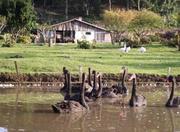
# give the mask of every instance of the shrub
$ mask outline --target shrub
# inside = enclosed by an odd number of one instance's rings
[[[78,40],[77,42],[78,46],[76,47],[83,49],[90,49],[91,47],[91,43],[90,45],[89,41],[84,40],[80,41]]]
[[[2,47],[12,47],[13,46],[15,42],[14,41],[11,37],[11,34],[5,34],[4,37],[4,44],[3,42]]]
[[[176,47],[177,44],[175,39],[163,39],[162,37],[161,42],[161,43],[167,46],[172,47]]]
[[[159,36],[157,35],[150,35],[148,36],[152,43],[153,42],[160,42],[161,40]]]
[[[0,35],[0,40],[4,40],[4,36],[2,35]]]
[[[19,36],[17,42],[19,43],[30,44],[32,41],[31,37],[29,36]]]
[[[140,38],[140,45],[141,45],[144,44],[142,45],[146,44],[150,44],[151,43],[151,39],[147,36],[142,36],[144,37]]]

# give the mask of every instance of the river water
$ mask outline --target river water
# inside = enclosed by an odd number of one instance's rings
[[[148,103],[147,107],[135,108],[131,108],[127,106],[129,98],[128,96],[124,101],[125,106],[118,102],[114,103],[108,100],[100,100],[95,103],[90,104],[90,111],[85,113],[63,114],[56,114],[52,112],[51,108],[51,104],[41,105],[43,104],[20,104],[16,108],[14,104],[0,104],[0,132],[6,132],[4,131],[13,132],[21,132],[25,131],[30,132],[180,132],[180,108],[165,108],[164,105],[167,99],[166,95],[166,91],[162,90],[148,90],[142,91],[138,93],[145,95],[146,96]]]

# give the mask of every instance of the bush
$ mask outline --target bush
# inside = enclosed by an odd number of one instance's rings
[[[4,40],[4,36],[2,35],[0,35],[0,40]]]
[[[159,36],[157,35],[150,35],[148,36],[152,43],[153,42],[160,42],[161,40]]]
[[[4,37],[4,44],[3,42],[2,47],[13,47],[14,43],[15,43],[13,39],[11,38],[11,34],[5,34]]]
[[[176,47],[177,44],[175,39],[163,39],[162,37],[161,42],[161,43],[167,46],[172,47]]]
[[[19,36],[17,42],[18,43],[30,44],[32,41],[31,37],[29,36]]]
[[[149,44],[151,43],[151,39],[147,36],[142,36],[144,37],[140,38],[140,45]]]
[[[76,47],[83,49],[90,49],[91,47],[91,43],[90,45],[89,41],[84,40],[80,41],[78,40],[77,42],[78,46]]]

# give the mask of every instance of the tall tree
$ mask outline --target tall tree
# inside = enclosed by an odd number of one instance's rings
[[[112,43],[113,45],[115,41],[116,42],[121,41],[122,35],[122,34],[128,30],[129,23],[134,19],[136,15],[136,11],[127,10],[129,11],[121,10],[117,10],[107,11],[107,9],[103,15],[103,20],[107,29],[111,32]]]
[[[112,0],[109,0],[109,11],[113,10],[112,9]]]
[[[142,10],[143,11],[139,11],[137,15],[130,23],[129,29],[133,31],[134,33],[134,37],[138,42],[139,45],[140,43],[141,38],[143,38],[148,32],[148,30],[160,28],[162,28],[164,24],[161,16],[160,15],[153,12],[152,11]]]
[[[17,37],[21,31],[28,30],[30,30],[35,26],[35,22],[36,20],[34,8],[33,8],[31,0],[3,0],[0,6],[0,15],[6,17],[7,21],[7,29],[11,32],[13,39],[17,40]]]
[[[68,18],[68,14],[69,2],[70,1],[66,0],[65,3],[65,11],[66,21]]]

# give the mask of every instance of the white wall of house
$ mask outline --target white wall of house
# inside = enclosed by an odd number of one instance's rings
[[[86,40],[90,42],[92,42],[95,38],[94,39],[95,34],[94,36],[94,31],[75,31],[75,42],[77,42],[77,40]]]

